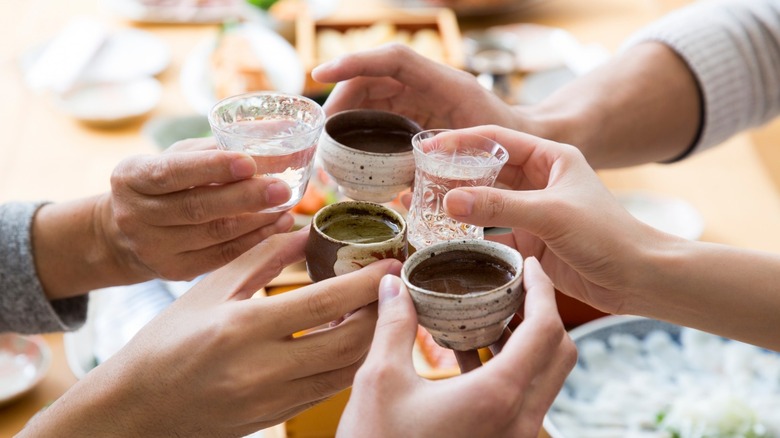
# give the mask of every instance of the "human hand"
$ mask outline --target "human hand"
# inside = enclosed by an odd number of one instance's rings
[[[414,436],[479,437],[537,437],[544,416],[576,361],[576,348],[565,330],[556,308],[553,286],[534,258],[525,260],[524,283],[526,294],[523,321],[511,335],[501,351],[483,366],[457,377],[435,381],[426,380],[418,375],[412,363],[412,352],[418,322],[411,299],[399,278],[385,275],[379,287],[379,317],[373,343],[366,361],[357,373],[349,402],[339,424],[338,437],[369,436],[376,437]]]
[[[486,124],[496,124],[515,128],[515,113],[519,108],[509,106],[491,92],[480,85],[473,75],[431,60],[400,44],[389,44],[379,48],[350,54],[316,67],[311,73],[314,80],[325,83],[338,82],[323,107],[328,115],[348,109],[361,108],[385,110],[403,115],[413,120],[425,129],[438,128],[460,128]]]
[[[175,144],[163,154],[135,156],[125,160],[116,167],[111,178],[112,192],[100,205],[103,226],[109,236],[106,240],[114,243],[115,257],[134,269],[137,279],[160,278],[186,280],[224,265],[271,235],[289,230],[294,221],[288,213],[256,213],[262,209],[287,202],[291,189],[283,182],[269,177],[253,177],[256,171],[255,163],[247,154],[216,150],[215,140],[210,138],[184,140]]]
[[[467,130],[495,139],[509,151],[509,159],[496,181],[511,190],[483,187],[456,189],[446,195],[444,203],[448,215],[460,221],[482,226],[510,227],[513,233],[489,237],[516,248],[523,254],[536,256],[559,290],[608,313],[617,313],[640,280],[637,275],[641,274],[638,248],[650,248],[677,238],[659,231],[637,220],[624,209],[606,188],[578,150],[574,147],[494,126],[487,126]]]
[[[210,274],[140,331],[121,351],[95,369],[49,409],[35,428],[30,429],[31,436],[48,436],[44,432],[60,421],[57,430],[61,436],[241,436],[279,423],[349,386],[369,347],[376,319],[375,301],[382,275],[400,273],[401,264],[394,260],[379,261],[359,271],[275,296],[249,299],[253,294],[281,272],[284,266],[302,260],[307,233],[303,230],[295,233],[272,236],[224,267]],[[293,334],[313,328],[311,332],[300,337]],[[325,328],[315,328],[339,320]]]

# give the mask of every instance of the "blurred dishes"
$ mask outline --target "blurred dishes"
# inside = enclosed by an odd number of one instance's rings
[[[616,193],[617,200],[637,219],[661,231],[691,240],[697,240],[704,231],[704,220],[696,208],[686,201],[682,199],[655,194],[639,192]]]
[[[171,55],[167,46],[157,37],[148,32],[136,29],[124,29],[111,34],[106,40],[85,69],[79,78],[81,82],[92,83],[120,82],[143,77],[156,76],[167,68],[170,63]]]
[[[234,40],[238,38],[247,43],[234,46],[241,52],[224,55],[230,58],[236,58],[237,62],[219,61],[226,67],[233,65],[236,70],[231,72],[223,67],[215,71],[214,53],[220,42],[219,35],[206,39],[197,45],[190,54],[182,67],[180,81],[185,98],[195,111],[205,115],[219,99],[218,90],[231,90],[230,95],[248,91],[262,91],[251,85],[263,84],[270,90],[294,94],[303,94],[306,75],[303,65],[294,47],[276,32],[258,25],[245,24],[225,29],[225,35]],[[264,75],[265,81],[249,79]],[[244,91],[236,92],[236,86],[246,88]],[[217,83],[218,79],[229,83]]]
[[[27,336],[10,333],[1,333],[0,338],[0,406],[9,403],[27,393],[39,383],[45,375],[49,368],[51,360],[51,351],[43,338],[36,336]]]
[[[240,18],[245,6],[245,0],[105,0],[105,4],[116,14],[130,20],[141,22],[160,23],[218,23],[226,20]]]
[[[162,41],[150,33],[135,29],[125,29],[110,33],[103,23],[87,18],[79,18],[73,20],[50,41],[26,52],[20,61],[27,85],[35,91],[49,93],[59,109],[79,120],[93,125],[110,126],[117,125],[147,114],[157,105],[161,97],[162,87],[154,77],[167,68],[170,63],[171,56],[168,48]]]
[[[69,92],[55,97],[55,101],[60,109],[67,114],[85,123],[101,126],[110,126],[120,124],[149,113],[158,103],[162,95],[162,87],[157,79],[149,77],[143,77],[134,80],[112,83],[102,83],[80,87]]]
[[[145,123],[142,129],[142,133],[154,143],[158,148],[162,150],[166,149],[178,141],[191,138],[207,137],[212,135],[211,129],[206,116],[198,115],[190,116],[160,117],[153,118]]]
[[[446,7],[452,9],[458,16],[467,17],[473,17],[503,14],[519,10],[541,2],[541,0],[396,0],[402,7]]]
[[[579,362],[566,380],[564,386],[545,417],[544,430],[553,438],[604,437],[682,438],[705,437],[776,437],[780,435],[780,354],[692,329],[660,321],[634,316],[608,316],[582,325],[569,332],[579,351]]]

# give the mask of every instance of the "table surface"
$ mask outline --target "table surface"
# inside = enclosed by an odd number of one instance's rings
[[[83,15],[97,17],[115,27],[129,27],[134,25],[112,15],[95,0],[70,0],[66,6],[55,0],[29,0],[22,2],[3,1],[0,5],[0,24],[6,36],[0,51],[0,112],[5,130],[0,152],[0,201],[47,199],[59,202],[108,190],[110,172],[121,159],[133,154],[158,152],[140,133],[144,119],[119,129],[97,129],[84,126],[57,111],[46,96],[33,93],[23,86],[17,60],[24,51],[50,38],[73,17]],[[715,150],[673,165],[648,165],[599,173],[613,190],[638,190],[680,197],[690,202],[701,214],[706,224],[702,240],[771,251],[780,251],[780,233],[773,232],[780,220],[780,151],[774,146],[780,142],[780,123],[761,130],[737,136]],[[689,2],[685,0],[550,0],[536,3],[516,13],[501,17],[500,22],[529,22],[560,27],[568,30],[583,43],[598,43],[613,52],[630,32],[666,12]],[[61,334],[43,335],[53,351],[52,365],[44,380],[26,396],[0,409],[0,436],[11,436],[20,430],[31,416],[65,392],[77,380],[67,366]],[[192,25],[135,25],[160,37],[171,49],[172,63],[159,77],[164,87],[163,99],[150,117],[192,114],[179,87],[178,76],[183,62],[194,45],[214,31],[214,26]],[[483,19],[462,22],[463,29],[500,23]]]

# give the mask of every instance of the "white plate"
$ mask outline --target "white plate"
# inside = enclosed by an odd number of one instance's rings
[[[664,418],[669,427],[677,428],[679,423],[689,421],[689,426],[727,427],[758,420],[768,429],[766,437],[776,437],[780,431],[780,354],[746,344],[670,323],[634,316],[607,316],[579,326],[569,333],[579,352],[578,364],[567,378],[563,389],[544,418],[544,429],[553,438],[602,437],[637,437],[652,438],[671,437],[671,433],[660,431],[657,422]],[[680,436],[746,436],[742,434],[704,433],[700,435],[693,433]]]
[[[36,336],[27,336],[10,333],[1,333],[0,338],[0,406],[10,402],[25,394],[37,385],[45,375],[49,368],[51,361],[51,352],[43,338]]]
[[[171,59],[170,51],[163,41],[149,32],[136,29],[123,29],[106,36],[94,53],[87,61],[75,79],[73,86],[77,87],[97,83],[111,83],[127,81],[142,77],[155,76],[162,72],[169,66]],[[30,71],[51,42],[30,49],[24,53],[19,61],[24,74]],[[67,55],[77,56],[79,47],[70,47]]]
[[[162,40],[148,32],[136,29],[124,29],[110,35],[83,72],[80,81],[87,82],[117,82],[130,80],[146,76],[155,76],[165,70],[170,63],[171,57],[170,51]]]
[[[655,194],[639,192],[616,193],[617,199],[635,218],[659,230],[691,240],[697,240],[704,231],[704,221],[698,210],[685,200],[678,198]]]
[[[249,40],[257,56],[263,64],[269,80],[277,91],[295,94],[302,94],[304,89],[306,74],[303,64],[293,46],[279,34],[271,30],[255,24],[249,24],[230,31],[243,33]],[[190,54],[182,67],[180,81],[185,98],[195,111],[206,116],[217,100],[213,88],[213,82],[211,76],[209,58],[217,44],[217,35],[200,42]]]
[[[84,85],[54,99],[61,110],[75,118],[86,123],[101,125],[112,125],[122,123],[150,112],[160,101],[162,94],[162,87],[157,79],[150,77],[144,77],[132,80],[116,83],[108,83]]]

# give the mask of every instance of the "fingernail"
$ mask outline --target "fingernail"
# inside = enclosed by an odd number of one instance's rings
[[[281,181],[275,181],[267,186],[265,194],[266,196],[266,200],[269,204],[276,205],[281,204],[290,199],[291,193],[290,187],[285,183]]]
[[[395,276],[391,275],[385,275],[382,279],[379,286],[379,292],[378,297],[380,306],[384,303],[394,298],[399,295],[401,283],[401,279]]]
[[[246,155],[242,155],[235,158],[231,161],[231,171],[234,178],[241,179],[252,177],[255,173],[256,167],[254,160],[250,156]]]
[[[293,227],[294,223],[294,218],[290,213],[285,213],[278,219],[276,223],[277,229],[281,232],[287,232]]]
[[[445,197],[445,206],[447,213],[451,216],[458,216],[463,217],[470,216],[473,211],[475,201],[475,197],[472,193],[462,190],[456,190],[449,191]]]

